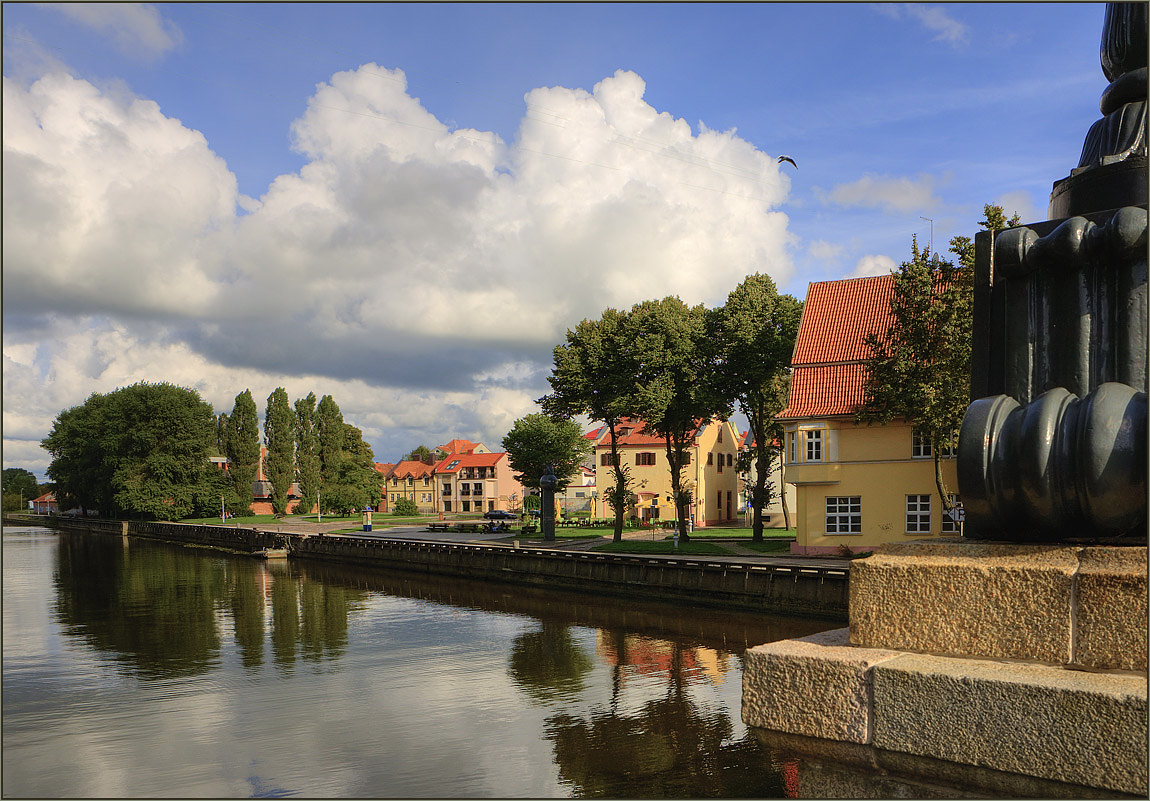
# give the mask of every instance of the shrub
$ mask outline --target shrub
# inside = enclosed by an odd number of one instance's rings
[[[419,510],[417,504],[409,498],[400,498],[395,501],[393,514],[396,516],[413,516],[418,514]]]

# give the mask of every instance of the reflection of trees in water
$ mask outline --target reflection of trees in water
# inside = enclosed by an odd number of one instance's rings
[[[271,608],[272,659],[281,667],[290,665],[298,655],[307,660],[335,659],[347,650],[349,612],[358,608],[368,592],[301,579],[289,569],[271,571],[264,563],[157,543],[95,535],[70,534],[59,538],[54,581],[57,593],[56,613],[67,634],[81,636],[97,649],[117,655],[120,661],[146,679],[200,675],[219,662],[224,632],[217,613],[227,610],[242,665],[252,670],[264,664],[269,600]]]
[[[561,712],[546,719],[546,736],[552,740],[561,779],[570,784],[578,797],[635,798],[780,797],[785,788],[759,743],[749,733],[737,741],[730,741],[735,729],[727,711],[701,709],[686,692],[688,667],[698,659],[694,648],[679,643],[638,638],[637,643],[620,630],[601,632],[600,653],[609,654],[614,675],[612,699],[609,709],[599,709],[584,717]],[[635,712],[619,714],[619,697],[624,689],[624,671],[638,666],[650,677],[657,672],[666,675],[666,691],[664,697],[647,701]],[[664,652],[667,659],[649,659],[651,652]]]
[[[561,697],[576,695],[585,688],[584,676],[593,668],[593,661],[573,640],[569,626],[549,621],[541,621],[541,630],[518,635],[513,642],[508,671],[516,685],[525,690],[532,701],[546,703]]]

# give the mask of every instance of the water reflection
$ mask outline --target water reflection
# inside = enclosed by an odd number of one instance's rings
[[[201,552],[192,554],[180,546],[99,536],[61,536],[54,579],[57,595],[55,613],[65,632],[114,657],[124,668],[142,678],[155,679],[203,675],[219,666],[224,636],[232,635],[243,667],[254,670],[264,664],[267,629],[270,620],[272,657],[279,668],[289,671],[298,658],[314,662],[338,658],[348,647],[348,618],[369,593],[354,588],[301,581],[298,576],[262,562]]]
[[[770,750],[751,738],[739,719],[741,653],[749,645],[821,631],[835,623],[714,610],[314,562],[266,562],[159,543],[98,535],[61,534],[50,548],[20,550],[5,530],[5,640],[15,644],[4,656],[4,794],[22,796],[213,797],[302,795],[308,797],[779,797],[785,790]],[[26,612],[52,609],[51,624]]]

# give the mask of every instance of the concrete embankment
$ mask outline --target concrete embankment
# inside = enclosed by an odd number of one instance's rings
[[[628,597],[688,602],[692,604],[845,620],[847,612],[849,571],[839,567],[777,565],[755,560],[710,560],[562,551],[551,549],[334,536],[321,537],[250,529],[172,523],[57,519],[54,525],[64,531],[86,531],[212,547],[245,554],[266,548],[287,548],[290,557],[384,567],[415,572],[475,578]]]

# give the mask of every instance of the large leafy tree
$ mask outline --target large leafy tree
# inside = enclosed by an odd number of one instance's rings
[[[295,477],[294,461],[295,419],[285,388],[279,387],[268,397],[264,422],[265,443],[268,450],[265,465],[265,474],[271,485],[271,500],[274,514],[278,516],[287,514],[290,489]]]
[[[254,483],[257,477],[260,454],[260,432],[257,407],[249,388],[235,396],[232,413],[227,417],[226,433],[224,439],[225,453],[229,461],[229,473],[236,507],[231,510],[236,514],[246,514],[250,512]]]
[[[428,464],[433,464],[435,461],[435,455],[430,447],[421,444],[403,457],[403,460],[422,462]]]
[[[543,414],[531,414],[515,421],[511,429],[502,441],[502,446],[507,453],[510,465],[520,483],[527,488],[538,488],[540,478],[548,466],[552,466],[559,479],[557,489],[561,490],[566,487],[593,446],[583,435],[582,428],[573,420],[553,417]]]
[[[777,460],[782,431],[774,417],[785,407],[789,385],[787,374],[801,316],[802,302],[789,295],[779,293],[772,278],[764,273],[749,276],[729,294],[725,305],[713,311],[711,323],[717,354],[715,378],[724,399],[736,405],[748,419],[752,460],[755,467],[753,483],[748,487],[753,509],[753,540],[763,539],[762,509],[771,501],[772,489],[768,480],[773,463]],[[789,517],[783,492],[785,517]]]
[[[3,511],[10,511],[27,508],[27,501],[35,499],[40,495],[38,482],[34,474],[26,469],[13,467],[3,469],[2,475]]]
[[[296,418],[296,462],[300,496],[301,500],[297,512],[304,513],[311,509],[321,488],[320,444],[315,421],[317,400],[314,393],[309,393],[305,398],[297,399],[294,406]]]
[[[689,462],[691,445],[700,422],[724,411],[724,402],[714,383],[714,352],[707,325],[708,313],[703,305],[689,306],[676,296],[635,304],[628,318],[629,343],[638,365],[634,377],[637,409],[651,431],[663,437],[678,525],[680,540],[689,541],[688,519],[694,488],[685,483],[683,474]]]
[[[630,333],[626,324],[627,314],[608,307],[598,320],[584,320],[567,332],[566,343],[555,347],[552,374],[547,378],[553,391],[539,400],[544,412],[555,417],[569,417],[585,415],[596,421],[603,421],[607,425],[614,484],[605,494],[615,513],[613,541],[621,541],[626,507],[632,480],[621,462],[618,449],[618,428],[621,419],[634,413],[636,407],[633,377],[637,369],[628,341]]]
[[[940,459],[943,447],[954,448],[965,411],[968,407],[972,349],[973,279],[974,248],[969,237],[952,238],[949,250],[958,257],[958,265],[938,257],[912,239],[912,257],[894,273],[894,289],[890,307],[892,322],[885,332],[867,337],[869,352],[865,398],[856,415],[863,422],[884,423],[902,417],[930,441],[934,461],[936,485],[944,510],[953,506],[945,484]],[[994,230],[1018,224],[1018,214],[1008,219],[1001,206],[985,205],[981,227]]]
[[[378,505],[381,495],[380,477],[374,466],[374,454],[369,444],[363,439],[361,430],[351,424],[343,423],[343,447],[335,463],[330,481],[325,481],[322,497],[322,505],[325,512],[352,513],[366,506]]]
[[[195,391],[165,383],[139,383],[104,395],[94,394],[83,405],[61,412],[42,445],[54,458],[47,471],[57,485],[57,493],[65,508],[78,506],[85,510],[96,507],[107,516],[141,517],[172,520],[195,514],[210,514],[217,506],[223,478],[207,461],[216,441],[216,419],[212,409]]]

